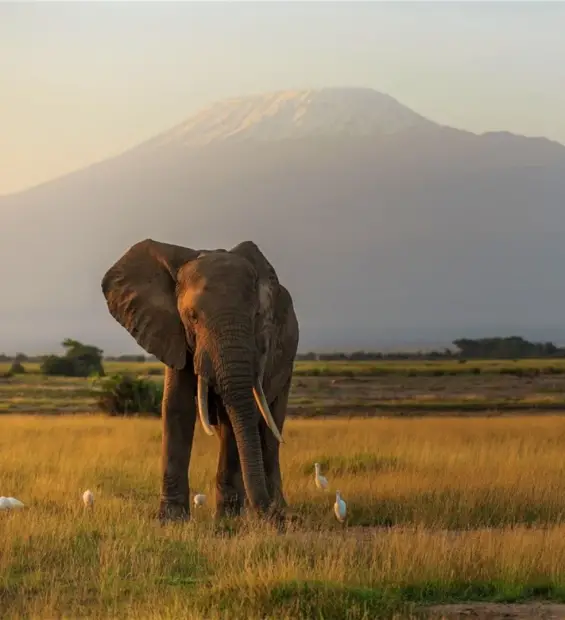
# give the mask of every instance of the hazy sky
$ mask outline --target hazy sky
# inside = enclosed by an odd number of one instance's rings
[[[210,2],[0,3],[0,194],[15,191],[113,155],[184,120],[200,106],[215,99],[268,90],[328,86],[367,86],[388,93],[416,111],[440,123],[477,131],[504,129],[528,135],[542,135],[565,142],[565,3],[358,2],[311,2]]]

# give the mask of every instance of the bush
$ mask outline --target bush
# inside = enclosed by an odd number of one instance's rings
[[[152,376],[160,376],[164,375],[164,368],[149,368],[147,371],[147,375]]]
[[[93,391],[96,395],[98,408],[111,416],[128,416],[143,413],[160,416],[163,393],[163,385],[150,380],[128,374],[115,374],[108,377],[93,380]]]
[[[85,345],[77,341],[70,339],[66,339],[61,345],[67,350],[64,356],[49,355],[43,361],[40,368],[41,373],[45,375],[57,376],[86,377],[93,375],[105,376],[104,370],[102,362],[102,350],[90,345]]]
[[[26,371],[24,366],[23,365],[20,361],[14,361],[11,366],[8,372],[11,376],[21,374],[25,374]]]
[[[563,374],[565,371],[565,369],[561,367],[553,366],[549,366],[542,370],[543,373],[552,375],[557,374]]]
[[[40,367],[41,374],[55,376],[77,376],[77,369],[73,360],[66,357],[62,357],[54,355],[50,355],[45,358]]]

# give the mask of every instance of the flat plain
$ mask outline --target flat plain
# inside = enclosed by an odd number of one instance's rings
[[[558,362],[531,360],[513,363],[443,363],[321,364],[298,367],[281,456],[286,497],[297,520],[283,535],[247,517],[216,527],[213,522],[214,480],[218,451],[216,440],[197,429],[190,471],[191,491],[207,494],[207,505],[193,510],[191,523],[161,527],[155,520],[159,486],[160,424],[158,417],[112,418],[97,413],[86,379],[45,379],[29,368],[26,374],[0,380],[0,470],[0,494],[20,498],[27,506],[21,511],[0,513],[0,606],[2,618],[315,618],[319,619],[565,617],[565,544],[565,418],[559,405],[565,398],[565,377]],[[337,488],[348,504],[348,525],[341,528],[331,512]],[[327,493],[315,489],[313,463],[318,461],[331,484]],[[96,497],[93,511],[83,508],[80,494],[89,487]],[[127,371],[148,373],[150,366],[128,366]],[[465,409],[465,403],[479,401],[485,406]],[[499,371],[519,367],[518,375]],[[461,367],[481,367],[479,374]],[[127,369],[114,365],[108,372]]]
[[[463,364],[456,361],[310,362],[297,362],[289,406],[289,415],[303,417],[358,415],[392,415],[399,416],[429,414],[482,414],[565,411],[565,359],[535,359],[512,361],[470,361]],[[88,380],[79,378],[41,376],[38,364],[24,364],[27,373],[11,377],[1,377],[9,370],[9,364],[0,364],[0,413],[93,413],[97,408]],[[107,374],[128,372],[162,382],[163,365],[157,363],[132,363],[106,362],[105,367]]]

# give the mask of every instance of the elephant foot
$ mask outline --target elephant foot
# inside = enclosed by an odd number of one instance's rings
[[[241,532],[242,526],[241,521],[230,519],[226,517],[217,517],[217,515],[214,519],[213,528],[214,535],[223,538],[230,538],[237,535]]]
[[[164,525],[170,523],[180,523],[188,521],[190,518],[190,511],[186,505],[161,502],[158,514],[158,518],[161,524]]]
[[[289,508],[288,504],[283,500],[284,504],[278,501],[271,505],[269,512],[267,516],[268,520],[276,529],[280,533],[285,533],[299,528],[304,525],[304,521],[303,516]]]
[[[269,525],[273,526],[275,530],[281,533],[285,532],[287,528],[287,520],[284,508],[281,507],[277,504],[271,504],[268,510],[264,514],[263,512],[263,517]]]
[[[216,500],[216,505],[215,520],[221,520],[225,518],[232,518],[241,516],[243,509],[243,499],[237,494],[223,494],[225,495],[218,494]]]
[[[279,510],[284,512],[288,507],[288,504],[282,494],[275,494],[274,496],[273,503],[276,507]]]

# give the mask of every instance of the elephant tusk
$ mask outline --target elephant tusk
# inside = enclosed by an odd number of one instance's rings
[[[256,387],[253,388],[253,394],[258,407],[267,425],[271,430],[276,438],[281,443],[285,443],[273,418],[270,410],[263,390],[261,378],[258,379]]]
[[[208,403],[208,384],[206,379],[200,375],[198,375],[197,388],[197,397],[199,417],[205,432],[210,436],[214,434],[214,432],[209,422]]]

